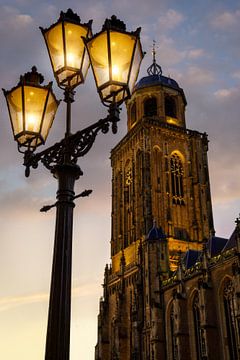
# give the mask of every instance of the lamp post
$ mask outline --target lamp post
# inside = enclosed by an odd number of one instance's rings
[[[30,72],[21,77],[18,85],[9,91],[3,90],[6,98],[14,137],[18,144],[18,148],[24,155],[25,176],[30,176],[30,168],[37,168],[40,161],[49,170],[58,181],[57,200],[55,204],[40,210],[45,211],[56,205],[56,218],[54,248],[46,343],[45,360],[69,360],[70,331],[72,252],[72,232],[74,199],[80,196],[87,196],[89,191],[75,196],[74,189],[75,181],[83,174],[77,163],[78,158],[85,155],[91,148],[98,132],[107,133],[111,124],[113,133],[117,133],[117,123],[119,119],[119,105],[130,96],[133,87],[136,80],[143,55],[139,37],[140,29],[135,32],[127,32],[125,24],[113,16],[105,21],[101,32],[92,37],[91,21],[87,24],[81,24],[80,18],[69,9],[66,13],[61,12],[59,20],[47,29],[41,29],[47,46],[53,70],[58,86],[64,90],[64,100],[67,104],[66,119],[66,130],[64,138],[57,143],[40,152],[35,153],[36,148],[45,142],[54,118],[59,102],[55,97],[52,91],[51,83],[46,86],[41,85],[44,79],[42,75],[38,73],[35,66]],[[107,116],[75,134],[71,134],[71,105],[74,100],[74,88],[85,81],[90,61],[97,87],[101,100],[108,108]]]

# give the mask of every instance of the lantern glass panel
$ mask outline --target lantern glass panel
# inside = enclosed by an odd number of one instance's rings
[[[129,87],[131,93],[137,79],[139,69],[143,56],[142,50],[141,47],[140,41],[138,38],[135,50],[134,58],[133,60],[131,72],[129,82]]]
[[[34,133],[40,133],[43,114],[43,113],[45,106],[46,98],[48,93],[48,89],[40,88],[29,86],[24,86],[25,113],[25,131],[28,131]]]
[[[128,81],[129,70],[130,68],[135,41],[135,37],[125,34],[117,32],[111,31],[110,34],[111,61],[111,71],[112,81],[117,82],[123,83],[127,85]]]
[[[42,137],[44,140],[45,141],[48,135],[48,134],[53,122],[55,114],[57,110],[58,105],[55,98],[51,92],[50,91],[49,95],[44,116],[44,120],[42,126],[41,133]]]
[[[65,65],[69,68],[73,68],[77,70],[81,68],[82,59],[84,52],[84,44],[82,38],[87,36],[88,29],[84,27],[70,23],[66,22],[64,22],[65,37],[66,47],[66,63]]]
[[[12,125],[14,136],[23,131],[23,125],[22,106],[22,87],[18,87],[7,95],[7,99]]]
[[[55,26],[46,32],[44,36],[45,36],[46,41],[48,48],[54,72],[56,72],[60,70],[65,65],[64,58],[63,34],[62,29],[62,23],[60,23]]]
[[[94,73],[97,85],[97,87],[99,87],[105,83],[109,81],[109,62],[108,55],[107,36],[107,32],[105,32],[96,37],[87,44],[91,59]]]

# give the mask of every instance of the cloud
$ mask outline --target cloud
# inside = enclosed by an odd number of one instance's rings
[[[204,50],[200,48],[195,48],[197,49],[192,49],[188,51],[187,56],[190,59],[197,59],[201,57],[206,55],[206,54],[205,50]]]
[[[240,96],[240,89],[233,87],[235,88],[226,88],[220,89],[214,92],[214,96],[219,100],[225,100],[231,98],[236,98]]]
[[[235,71],[232,75],[233,78],[240,79],[240,70],[236,70],[238,71]]]
[[[235,12],[226,11],[222,13],[217,15],[213,18],[211,20],[211,25],[217,29],[222,30],[229,30],[234,28],[239,25],[240,17],[240,10],[236,10]]]
[[[33,24],[33,18],[28,14],[21,14],[19,10],[9,6],[5,6],[1,9],[0,24],[0,29],[3,31],[7,29],[16,30],[20,31],[20,30]]]
[[[189,85],[200,85],[209,84],[213,82],[214,80],[214,73],[211,71],[205,68],[202,68],[198,66],[190,66],[187,70],[184,75],[184,78],[189,87]]]
[[[40,293],[38,293],[25,295],[21,296],[12,296],[0,298],[0,312],[2,312],[13,309],[14,308],[32,304],[39,303],[48,302],[49,298],[49,294],[44,292]],[[72,292],[72,298],[78,298],[82,297],[93,296],[97,297],[99,294],[99,284],[95,283],[89,283],[87,284],[81,284],[83,285],[73,287]]]
[[[166,13],[165,11],[159,18],[158,21],[159,27],[160,25],[161,30],[171,30],[175,28],[181,24],[185,19],[184,15],[181,13],[173,9],[169,9]]]

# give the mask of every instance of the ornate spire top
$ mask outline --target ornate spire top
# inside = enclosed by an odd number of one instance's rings
[[[162,75],[162,71],[161,66],[159,66],[156,62],[156,42],[157,41],[153,40],[152,53],[153,58],[153,62],[152,64],[147,70],[148,75]]]

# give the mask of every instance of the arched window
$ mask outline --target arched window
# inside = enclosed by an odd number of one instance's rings
[[[128,160],[125,167],[124,172],[124,247],[127,247],[132,241],[132,236],[131,232],[133,219],[132,207],[133,195],[133,169],[132,169],[130,161]]]
[[[193,300],[193,304],[192,309],[193,313],[194,333],[195,343],[196,355],[197,357],[196,358],[197,360],[201,360],[203,358],[202,349],[202,331],[200,325],[200,314],[199,297],[198,293],[196,293]]]
[[[134,102],[131,107],[130,116],[130,121],[131,127],[136,121],[136,103]]]
[[[169,96],[166,96],[165,99],[165,115],[171,117],[176,118],[176,103],[174,98]]]
[[[170,314],[170,339],[171,343],[170,345],[171,359],[173,360],[177,360],[178,358],[178,351],[176,339],[175,332],[175,323],[174,308],[172,303],[170,309]]]
[[[235,322],[234,313],[234,291],[232,281],[228,280],[224,286],[223,297],[224,312],[226,331],[227,339],[228,343],[229,359],[233,360],[238,358],[236,342]]]
[[[157,115],[157,99],[155,97],[151,97],[147,99],[144,102],[144,115],[147,116],[152,116]]]
[[[179,156],[175,153],[171,156],[170,164],[171,166],[171,182],[173,203],[181,205],[185,203],[183,199],[184,195],[183,184],[183,167],[182,162]]]

